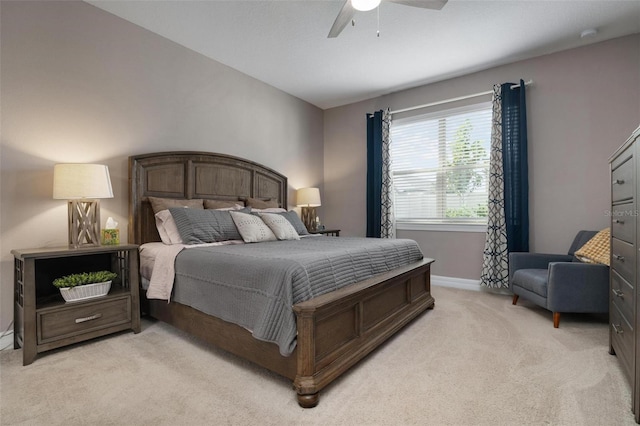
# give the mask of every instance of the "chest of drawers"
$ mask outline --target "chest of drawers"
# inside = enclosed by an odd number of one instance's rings
[[[610,300],[610,353],[617,355],[624,370],[632,386],[632,408],[635,414],[636,421],[640,423],[640,365],[636,365],[640,352],[640,338],[637,331],[640,324],[638,299],[640,294],[637,290],[639,253],[638,249],[640,225],[638,217],[638,206],[640,167],[638,160],[640,153],[640,128],[638,128],[625,143],[614,154],[610,159],[611,181],[611,207],[609,211],[611,219]]]

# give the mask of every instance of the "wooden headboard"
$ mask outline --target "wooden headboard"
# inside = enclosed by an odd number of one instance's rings
[[[277,200],[281,207],[287,208],[287,178],[271,169],[251,161],[227,155],[214,153],[181,151],[153,153],[129,157],[129,218],[128,239],[130,243],[141,244],[160,240],[156,227],[153,211],[147,196],[180,199],[189,199],[244,200],[249,197],[264,200]]]

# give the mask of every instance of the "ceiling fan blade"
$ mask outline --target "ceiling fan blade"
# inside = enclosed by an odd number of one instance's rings
[[[387,0],[387,1],[404,5],[422,8],[429,9],[437,10],[441,10],[447,2],[449,0]]]
[[[342,8],[335,20],[331,29],[328,35],[328,38],[334,38],[338,36],[349,22],[350,22],[355,14],[355,10],[352,6],[350,0],[345,0]]]

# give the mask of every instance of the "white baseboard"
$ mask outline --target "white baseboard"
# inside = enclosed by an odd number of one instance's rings
[[[509,295],[513,294],[507,289],[500,288],[498,289],[488,288],[480,285],[480,280],[476,280],[442,276],[432,275],[431,278],[431,284],[435,286],[454,288],[475,291],[487,291],[491,293]]]
[[[431,284],[436,286],[447,287],[469,290],[477,291],[481,290],[480,284],[480,280],[465,279],[461,278],[443,276],[431,275]]]
[[[499,294],[510,295],[512,294],[507,288],[488,288],[480,285],[480,280],[471,280],[464,278],[448,277],[444,277],[440,275],[431,275],[431,284],[441,287],[459,288],[463,290],[482,291],[486,291],[490,293]]]
[[[13,349],[13,330],[11,330],[1,337],[0,338],[0,350],[6,350]]]

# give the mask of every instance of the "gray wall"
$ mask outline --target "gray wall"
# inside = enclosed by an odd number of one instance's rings
[[[531,234],[531,250],[547,252],[565,252],[576,232],[581,229],[601,229],[608,226],[607,211],[609,200],[608,158],[640,123],[640,35],[634,35],[519,62],[325,111],[324,116],[325,138],[325,203],[332,207],[325,212],[324,221],[328,226],[341,228],[345,235],[365,235],[366,145],[365,113],[384,108],[399,109],[490,90],[494,83],[533,79],[534,85],[527,89]],[[435,275],[478,280],[480,276],[485,235],[477,233],[412,231],[399,231],[398,236],[418,240],[426,256],[437,259],[433,269]]]
[[[110,215],[120,222],[122,237],[126,239],[127,207],[127,156],[139,153],[174,150],[205,150],[246,157],[280,171],[289,177],[289,200],[295,201],[294,188],[324,185],[321,218],[328,227],[340,227],[345,235],[365,235],[365,114],[381,108],[397,109],[487,90],[495,83],[524,78],[536,81],[528,91],[532,235],[532,248],[544,251],[564,251],[578,228],[605,228],[609,194],[607,158],[640,123],[640,35],[625,38],[524,61],[322,112],[309,104],[87,4],[64,2],[0,2],[1,141],[0,208],[0,330],[7,328],[12,318],[12,248],[66,245],[66,202],[52,199],[52,168],[56,162],[100,162],[110,166],[115,198],[102,201],[103,222]],[[435,275],[474,279],[479,277],[484,235],[471,233],[400,231],[399,236],[417,239],[427,256],[436,258]]]
[[[12,319],[13,260],[10,251],[19,248],[66,245],[67,239],[67,213],[65,200],[52,200],[52,166],[59,162],[94,162],[108,164],[116,198],[101,201],[102,223],[111,215],[120,223],[121,237],[126,241],[128,208],[127,157],[139,153],[176,150],[205,150],[244,157],[273,168],[289,177],[289,201],[295,202],[294,188],[322,185],[323,113],[318,108],[85,3],[84,2],[1,2],[1,97],[0,268],[0,330],[5,331]]]

